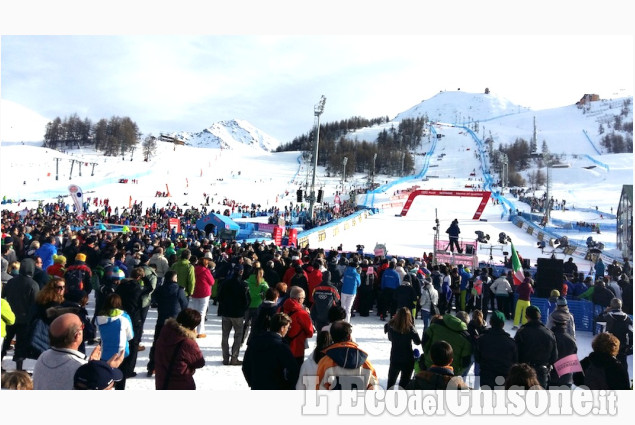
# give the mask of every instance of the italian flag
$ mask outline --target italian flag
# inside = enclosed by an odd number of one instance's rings
[[[513,243],[511,243],[512,255],[511,262],[513,273],[513,281],[515,286],[520,285],[524,279],[524,275],[521,263],[517,253],[514,247]]]

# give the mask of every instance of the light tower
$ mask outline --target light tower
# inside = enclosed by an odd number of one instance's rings
[[[316,127],[316,134],[314,150],[313,157],[313,167],[311,189],[310,195],[309,218],[312,222],[314,219],[314,210],[316,198],[315,189],[315,184],[317,165],[318,158],[319,136],[319,124],[320,116],[324,110],[324,106],[326,98],[322,95],[318,103],[314,107],[314,111]]]

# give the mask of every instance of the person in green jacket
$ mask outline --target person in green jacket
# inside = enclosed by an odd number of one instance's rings
[[[265,293],[269,287],[267,282],[264,279],[264,269],[258,267],[254,269],[252,274],[247,278],[246,282],[247,282],[251,300],[249,307],[245,313],[245,319],[243,327],[243,337],[242,341],[243,343],[247,340],[249,332],[255,323],[258,312],[258,308],[265,298]]]
[[[433,344],[438,341],[446,341],[452,346],[454,358],[452,364],[453,371],[455,376],[461,376],[465,374],[471,362],[472,346],[467,329],[467,325],[457,317],[449,313],[432,321],[430,325],[425,331],[423,337],[424,360],[426,368],[433,367],[433,362],[430,353],[430,349]]]
[[[194,266],[190,263],[191,251],[188,249],[184,249],[181,253],[180,259],[169,268],[177,273],[177,282],[179,286],[183,287],[188,298],[192,295],[195,285],[195,273]]]

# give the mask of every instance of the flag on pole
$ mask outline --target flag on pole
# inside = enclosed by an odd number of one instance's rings
[[[80,187],[74,184],[69,185],[69,190],[70,194],[75,206],[77,216],[82,218],[84,211],[83,196],[83,192]]]
[[[524,275],[521,263],[518,255],[514,247],[513,243],[511,243],[512,256],[511,261],[512,268],[513,272],[513,281],[515,286],[520,285],[524,279]]]

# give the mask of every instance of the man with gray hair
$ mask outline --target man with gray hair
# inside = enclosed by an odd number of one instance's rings
[[[619,352],[616,357],[622,364],[623,367],[628,370],[627,356],[632,355],[633,343],[632,319],[627,314],[622,311],[622,301],[617,298],[613,298],[604,313],[598,319],[599,322],[606,322],[606,332],[613,334],[620,342]]]
[[[291,326],[286,336],[288,342],[292,353],[298,363],[298,367],[303,363],[304,359],[305,343],[306,339],[312,337],[314,332],[314,328],[308,308],[303,305],[306,296],[304,290],[297,286],[292,286],[290,290],[290,297],[283,303],[281,312],[286,313],[292,320]]]
[[[82,342],[84,325],[79,317],[73,313],[66,313],[59,316],[51,322],[49,333],[51,348],[40,355],[34,367],[33,376],[34,390],[72,390],[74,384],[73,377],[79,367],[85,364],[90,360],[99,360],[101,356],[101,345],[96,346],[88,359],[78,349]],[[124,353],[121,351],[108,360],[108,364],[114,368],[118,368],[124,358]]]

